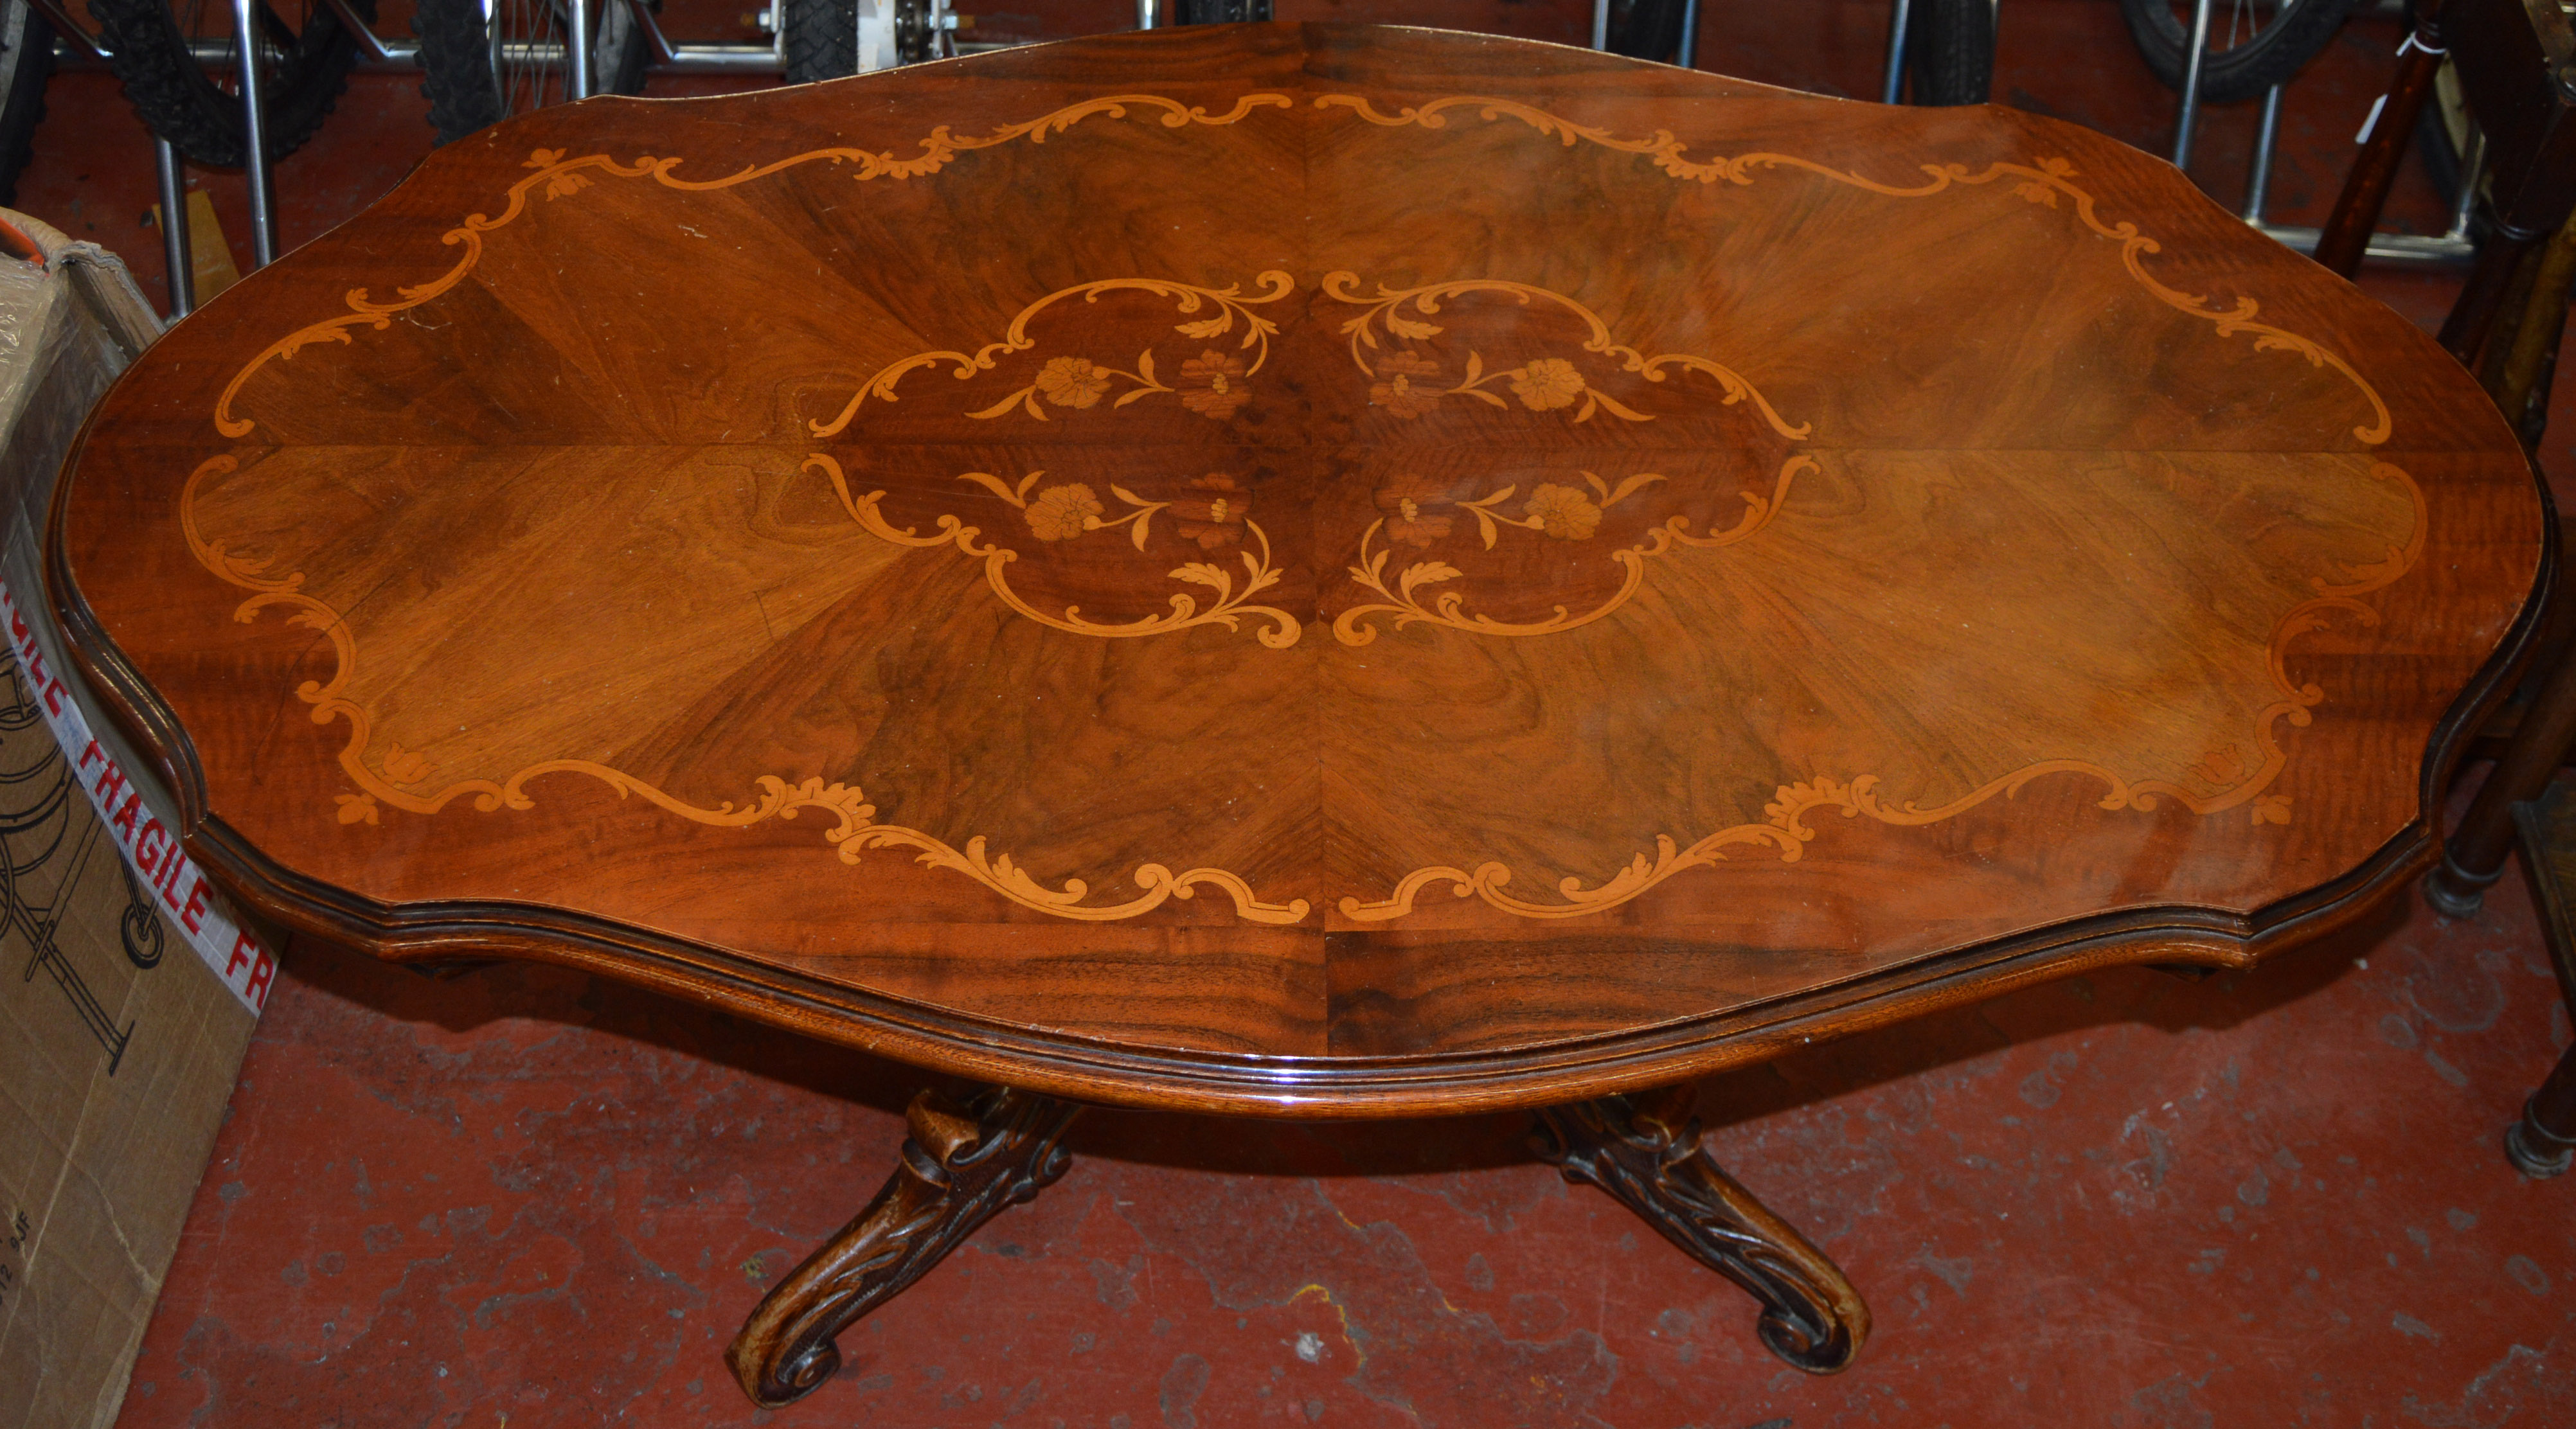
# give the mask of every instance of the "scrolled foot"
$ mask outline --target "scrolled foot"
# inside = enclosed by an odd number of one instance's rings
[[[1007,1088],[991,1088],[963,1105],[932,1091],[917,1096],[907,1112],[908,1134],[897,1170],[861,1214],[764,1297],[727,1351],[727,1361],[746,1394],[763,1408],[779,1408],[805,1395],[831,1377],[841,1364],[834,1338],[847,1327],[909,1286],[982,1224],[1009,1206],[1029,1200],[1064,1173],[1071,1159],[1059,1141],[1080,1108],[1070,1103]]]
[[[1699,1147],[1699,1124],[1690,1113],[1690,1089],[1676,1088],[1649,1095],[1610,1097],[1541,1110],[1533,1148],[1572,1181],[1590,1182],[1627,1206],[1677,1246],[1730,1279],[1762,1304],[1757,1330],[1764,1344],[1783,1361],[1810,1374],[1832,1374],[1848,1368],[1870,1332],[1870,1315],[1863,1300],[1838,1267],[1724,1172]]]
[[[2523,1116],[2507,1129],[2504,1138],[2505,1153],[2512,1165],[2525,1176],[2535,1179],[2549,1179],[2565,1173],[2576,1158],[2576,1142],[2556,1135],[2540,1124],[2531,1103],[2527,1101]]]

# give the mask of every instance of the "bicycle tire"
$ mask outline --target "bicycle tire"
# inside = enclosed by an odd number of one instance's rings
[[[125,97],[148,128],[194,162],[215,167],[240,168],[248,158],[239,101],[218,86],[191,53],[168,0],[88,0]],[[340,98],[357,55],[357,42],[329,7],[317,5],[281,61],[266,74],[266,139],[271,159],[291,153],[315,133]],[[353,0],[352,9],[372,21],[375,0]],[[286,22],[263,0],[260,10],[283,32]]]
[[[788,84],[802,84],[857,74],[857,0],[782,0],[784,11],[782,39]]]
[[[53,68],[53,29],[35,10],[29,0],[0,0],[0,204],[15,204],[17,179],[31,158],[33,135],[45,116],[44,92]]]
[[[786,0],[788,12],[784,34],[787,82],[794,85],[858,74],[857,0]],[[894,0],[897,9],[891,27],[894,38],[893,65],[913,64],[937,57],[926,4],[919,0]],[[1268,0],[1260,0],[1266,18]]]
[[[442,146],[506,118],[513,108],[493,70],[481,0],[420,0],[413,16],[423,80],[419,91],[430,103],[429,120]],[[592,40],[594,94],[635,94],[642,90],[650,61],[650,42],[624,0],[599,0]]]
[[[2203,59],[2200,95],[2203,103],[2226,104],[2258,98],[2267,90],[2290,79],[2329,43],[2356,7],[2358,0],[2299,0],[2243,44],[2210,53]],[[2181,90],[2189,41],[2187,28],[2168,0],[2121,0],[2122,13],[2134,40],[2152,72],[2168,89]]]
[[[1272,19],[1272,0],[1180,0],[1177,9],[1177,23],[1183,25],[1259,22]]]
[[[1913,0],[1907,29],[1906,60],[1912,79],[1911,103],[1920,106],[1951,106],[1981,104],[1990,100],[1995,49],[1993,0]]]
[[[1613,0],[1606,45],[1608,51],[1622,56],[1670,63],[1679,51],[1686,0]]]

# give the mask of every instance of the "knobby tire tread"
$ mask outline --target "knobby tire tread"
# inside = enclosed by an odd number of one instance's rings
[[[857,71],[857,0],[785,0],[784,38],[787,83],[799,84],[854,75]]]
[[[101,24],[101,42],[112,51],[111,65],[127,99],[148,127],[195,163],[238,169],[248,158],[238,101],[217,87],[187,49],[167,0],[89,0],[89,11]],[[338,102],[357,55],[357,42],[328,7],[317,7],[294,49],[268,76],[267,140],[271,159],[293,152],[316,132]],[[372,21],[375,0],[353,0],[352,9]]]
[[[421,94],[428,102],[437,145],[448,144],[499,121],[504,116],[502,96],[491,72],[485,25],[479,0],[420,0],[414,15],[414,32],[420,43]],[[633,94],[641,92],[650,60],[650,44],[639,26],[629,29],[607,65],[594,58],[595,94]],[[612,7],[624,5],[625,0],[597,0],[594,23],[604,27]],[[789,0],[789,15],[818,7]],[[594,29],[594,51],[599,44],[599,32]]]
[[[1177,23],[1185,25],[1268,21],[1272,16],[1271,0],[1179,0]]]
[[[9,7],[18,23],[16,33],[0,33],[0,84],[0,204],[15,204],[17,179],[32,156],[32,140],[45,115],[45,91],[53,66],[53,31],[48,23],[27,0],[14,0]]]
[[[1911,103],[1922,106],[1953,106],[1986,103],[1991,97],[1994,51],[1994,10],[1991,0],[1913,0],[1908,27],[1906,57],[1913,84]]]

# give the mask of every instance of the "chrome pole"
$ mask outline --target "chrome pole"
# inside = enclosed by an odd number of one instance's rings
[[[2195,0],[2176,134],[2173,161],[2177,168],[2188,170],[2197,115],[2202,71],[2214,0]]]
[[[2248,183],[2248,193],[2242,217],[2250,224],[2260,225],[2265,221],[2269,184],[2276,147],[2283,88],[2277,85],[2267,90],[2263,104]]]
[[[258,0],[232,0],[236,44],[239,57],[239,85],[244,124],[245,175],[249,192],[254,269],[271,263],[276,255],[274,197],[266,139],[263,94],[265,79],[259,48],[256,18]]]
[[[1696,52],[1699,18],[1699,0],[1685,0],[1677,65],[1684,68],[1696,68]]]
[[[592,17],[588,0],[566,0],[569,23],[568,64],[566,86],[568,100],[580,100],[590,96],[594,91],[593,54],[591,39]]]
[[[169,141],[156,137],[154,142],[160,199],[162,236],[171,319],[175,321],[191,313],[195,306],[193,287],[193,260],[183,173],[177,151]]]
[[[1910,18],[1910,0],[1893,0],[1882,103],[1897,104],[1901,100],[1905,50],[1905,40]]]
[[[1137,0],[1137,29],[1148,30],[1156,28],[1156,9],[1155,0]],[[891,0],[883,0],[883,3],[891,3]]]
[[[2455,200],[2448,230],[2445,236],[2464,241],[2468,239],[2476,205],[2477,191],[2482,178],[2486,152],[2486,141],[2483,131],[2473,128],[2459,164],[2459,191]]]
[[[1591,48],[1596,51],[1607,51],[1611,0],[1594,0],[1591,36]]]

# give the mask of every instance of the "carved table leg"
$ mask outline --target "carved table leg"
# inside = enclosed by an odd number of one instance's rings
[[[1646,1220],[1671,1242],[1736,1283],[1762,1303],[1758,1334],[1775,1355],[1803,1371],[1825,1375],[1846,1369],[1869,1333],[1870,1315],[1859,1294],[1834,1264],[1733,1180],[1700,1150],[1698,1120],[1690,1114],[1692,1091],[1684,1086],[1647,1094],[1603,1098],[1541,1110],[1533,1148],[1572,1181],[1590,1181]]]
[[[1038,1094],[996,1087],[962,1105],[929,1090],[916,1097],[907,1113],[908,1131],[897,1170],[862,1213],[764,1297],[727,1351],[727,1360],[746,1393],[763,1408],[778,1408],[809,1393],[839,1369],[836,1335],[913,1283],[980,1226],[1007,1207],[1029,1200],[1063,1174],[1071,1160],[1059,1141],[1080,1107]]]

